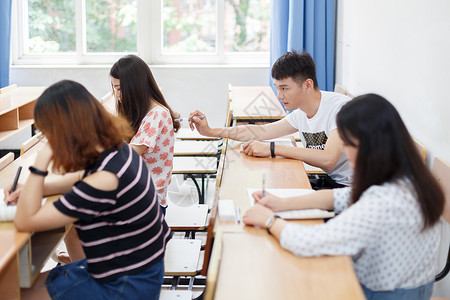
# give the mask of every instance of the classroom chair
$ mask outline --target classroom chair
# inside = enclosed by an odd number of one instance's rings
[[[40,131],[39,133],[33,136],[22,144],[20,151],[20,155],[22,155],[31,148],[39,142],[43,137],[42,133]]]
[[[13,89],[17,88],[17,85],[16,84],[12,84],[12,85],[7,86],[0,89],[0,94],[3,94]]]
[[[196,204],[186,207],[181,207],[174,204],[170,204],[167,208],[165,219],[168,225],[172,231],[177,232],[185,232],[185,238],[190,238],[195,239],[196,232],[201,232],[207,230],[207,220],[209,209],[208,204]]]
[[[417,140],[414,138],[413,138],[415,145],[423,161],[425,162],[427,150],[425,146]]]
[[[12,162],[14,161],[14,154],[13,152],[9,152],[0,159],[0,170],[2,170]]]
[[[219,271],[221,258],[222,254],[223,245],[222,241],[223,231],[220,226],[216,231],[214,239],[214,247],[213,247],[209,263],[209,265],[206,277],[206,286],[205,290],[203,294],[203,300],[213,300],[218,278]]]
[[[347,92],[345,88],[341,85],[337,83],[336,83],[334,87],[334,92],[339,93],[346,95],[347,95]]]
[[[170,290],[162,289],[160,295],[159,300],[192,300],[193,295],[192,291],[184,290]]]
[[[165,277],[171,276],[172,278],[168,278],[171,283],[171,289],[176,289],[180,282],[180,277],[184,276],[189,277],[189,290],[192,290],[194,282],[195,276],[199,275],[203,276],[207,275],[210,257],[215,238],[214,235],[214,228],[217,212],[217,205],[218,189],[215,190],[215,198],[211,210],[205,245],[201,247],[201,241],[194,239],[171,239],[167,244],[164,262],[165,266]],[[198,266],[200,258],[200,251],[204,250],[203,263],[201,269],[198,269]]]
[[[433,165],[432,172],[440,184],[444,192],[445,198],[445,207],[442,216],[446,222],[450,224],[450,166],[440,159],[436,157]],[[443,269],[436,277],[435,281],[441,280],[449,273],[450,269],[450,244],[446,263]]]

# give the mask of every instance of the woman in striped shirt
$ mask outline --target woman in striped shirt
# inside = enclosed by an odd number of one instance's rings
[[[101,104],[81,85],[72,81],[61,81],[48,88],[39,98],[35,107],[34,117],[36,125],[48,139],[48,144],[38,153],[35,164],[30,167],[30,175],[19,197],[15,225],[19,231],[40,231],[58,228],[73,223],[80,238],[87,259],[57,267],[46,274],[46,288],[37,286],[32,290],[25,291],[23,296],[32,298],[73,299],[158,299],[164,272],[163,262],[165,246],[171,235],[158,203],[155,187],[142,159],[123,139],[130,136],[130,129],[126,122],[107,113]],[[67,174],[57,181],[44,182],[51,161],[53,170]],[[56,202],[40,205],[43,195],[64,194]],[[79,175],[77,171],[85,171],[81,179]]]

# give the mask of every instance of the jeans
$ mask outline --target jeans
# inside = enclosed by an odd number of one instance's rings
[[[415,288],[409,289],[396,289],[392,291],[372,291],[363,286],[362,285],[363,291],[367,300],[429,300],[431,297],[434,281]]]
[[[91,299],[96,300],[106,299],[110,300],[115,299],[126,299],[158,300],[164,275],[164,260],[155,263],[140,273],[133,275],[125,275],[113,280],[106,282],[101,282],[94,279],[87,270],[86,258],[76,262],[54,268],[48,276],[46,283],[48,292],[52,299],[80,299],[87,300]]]

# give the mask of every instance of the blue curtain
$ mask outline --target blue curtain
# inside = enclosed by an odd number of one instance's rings
[[[10,57],[10,49],[11,27],[11,12],[12,0],[1,0],[0,3],[0,88],[10,85],[9,84]]]
[[[295,50],[300,51],[305,50],[310,53],[315,61],[318,84],[320,89],[331,91],[334,89],[334,66],[335,48],[334,44],[335,34],[335,0],[273,0],[271,6],[271,41],[270,66],[283,54],[288,51]],[[270,82],[273,87],[273,79],[271,78]]]

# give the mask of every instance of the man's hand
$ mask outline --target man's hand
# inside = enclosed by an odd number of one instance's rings
[[[242,147],[243,147],[243,151],[248,155],[251,156],[262,157],[266,157],[271,155],[270,150],[270,144],[256,141],[249,141],[251,142],[244,143]]]
[[[193,131],[195,127],[200,134],[206,136],[211,136],[210,132],[211,130],[208,123],[206,116],[201,112],[197,110],[189,114],[189,125],[192,131]]]

